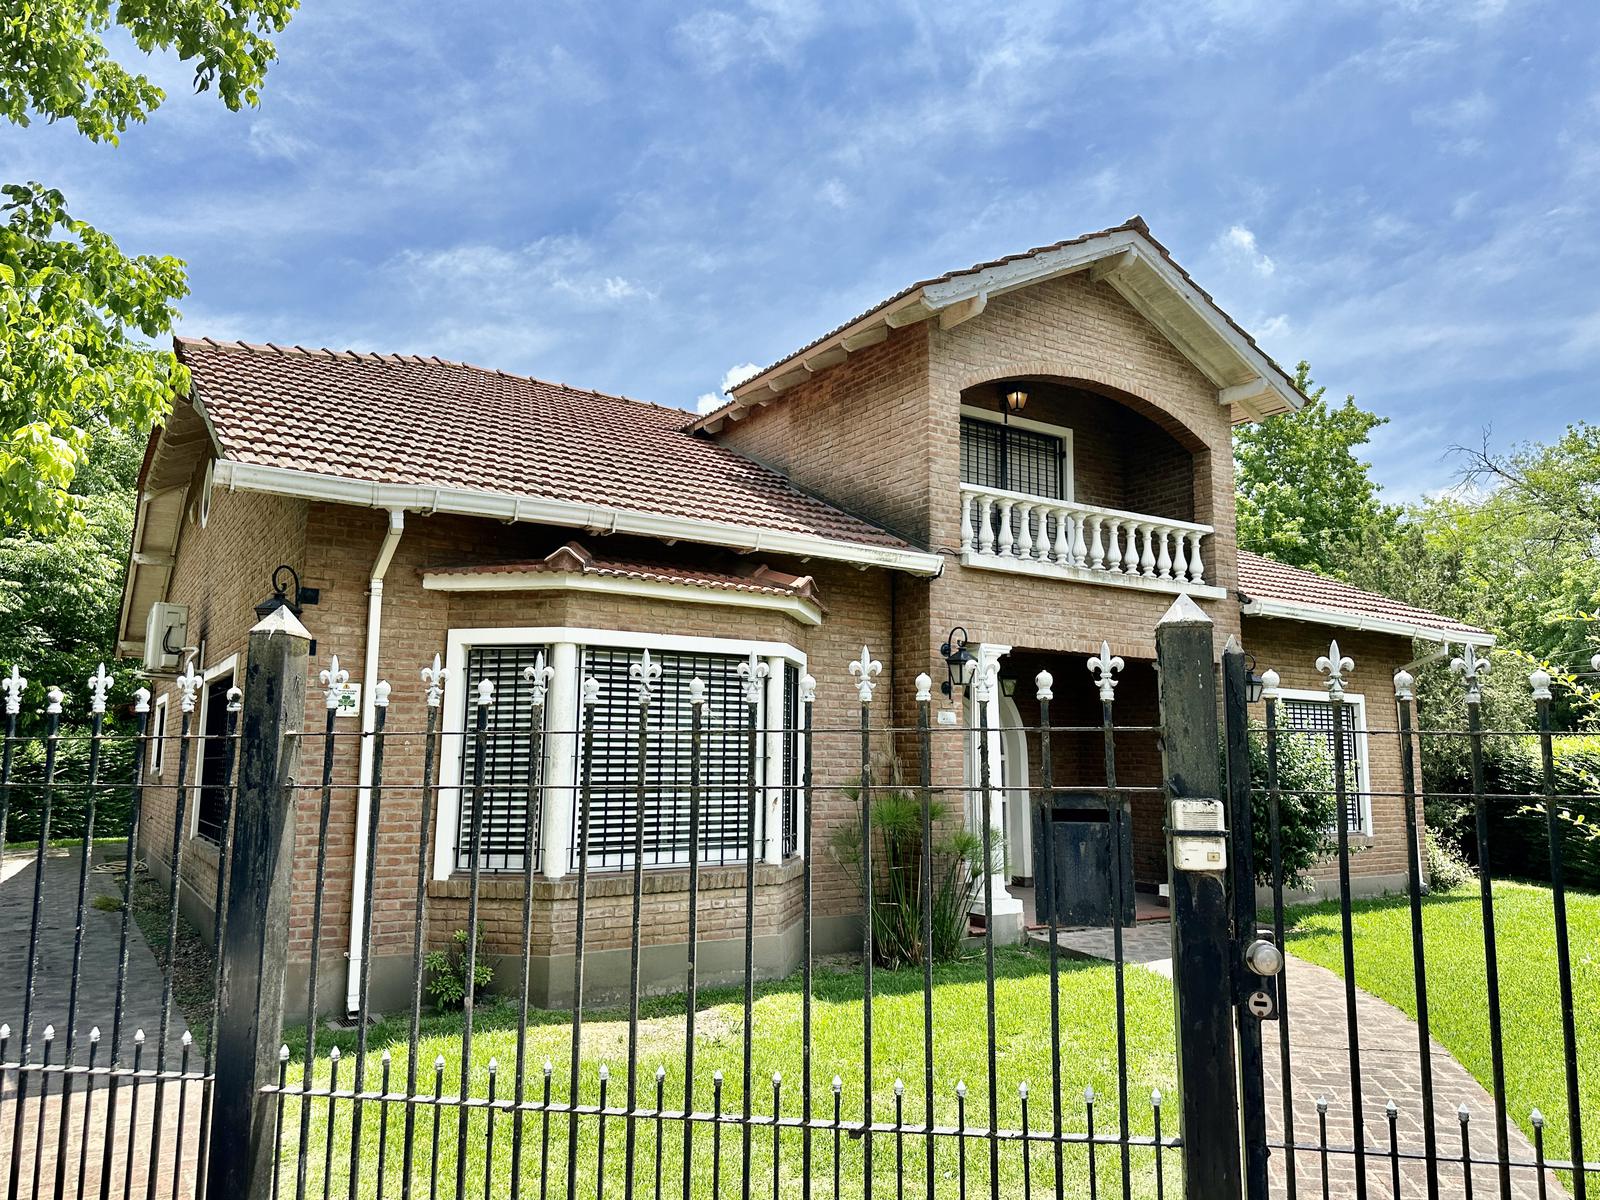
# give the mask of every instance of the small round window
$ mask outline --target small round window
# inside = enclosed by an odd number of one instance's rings
[[[202,481],[200,491],[195,508],[196,519],[201,528],[206,527],[209,517],[214,471],[214,459],[207,462]]]

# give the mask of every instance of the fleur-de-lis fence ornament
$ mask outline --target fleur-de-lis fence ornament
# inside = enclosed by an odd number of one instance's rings
[[[1349,656],[1342,654],[1336,640],[1330,642],[1328,653],[1316,660],[1315,667],[1318,672],[1327,675],[1326,685],[1329,696],[1335,700],[1342,700],[1344,693],[1344,676],[1353,672],[1355,664]]]
[[[810,673],[802,673],[799,686],[801,704],[815,704],[817,681]]]
[[[1532,698],[1536,701],[1547,701],[1552,699],[1551,683],[1552,679],[1551,675],[1541,667],[1529,674],[1528,679],[1532,692]]]
[[[98,666],[95,674],[87,678],[91,696],[91,714],[102,715],[106,712],[107,695],[115,677],[106,672],[105,665],[102,661]]]
[[[633,683],[635,702],[642,707],[651,704],[655,685],[662,677],[662,666],[652,659],[649,650],[645,649],[641,653],[641,660],[629,666],[629,675]]]
[[[523,669],[523,678],[530,686],[530,702],[535,707],[542,707],[546,702],[548,687],[554,673],[554,668],[546,664],[545,653],[541,650],[537,652],[534,664]]]
[[[385,708],[389,705],[392,688],[386,680],[380,679],[373,687],[373,697],[374,707]]]
[[[863,704],[871,703],[876,686],[874,678],[882,672],[882,664],[871,657],[869,648],[863,645],[859,659],[849,664],[849,673],[857,678],[856,684],[859,701]]]
[[[1415,699],[1415,679],[1409,672],[1402,670],[1395,673],[1393,680],[1396,699],[1400,702],[1408,702]]]
[[[426,703],[429,708],[440,708],[443,692],[449,676],[449,671],[441,665],[441,658],[436,653],[430,666],[424,666],[420,671],[420,678],[427,688]]]
[[[59,714],[63,712],[64,693],[59,687],[53,686],[47,689],[47,704],[46,713],[51,714]]]
[[[755,651],[751,651],[747,661],[739,664],[736,669],[741,681],[742,697],[746,704],[758,704],[762,698],[763,682],[770,676],[770,666],[759,658]]]
[[[1112,703],[1118,681],[1114,677],[1115,673],[1123,670],[1125,664],[1122,658],[1111,654],[1108,641],[1103,641],[1100,654],[1089,658],[1086,666],[1095,677],[1100,699],[1104,703]]]
[[[180,707],[182,712],[187,713],[194,712],[198,695],[203,680],[195,671],[192,659],[187,665],[183,674],[179,675],[175,681],[180,693]]]
[[[993,697],[998,686],[999,663],[987,658],[978,663],[971,688],[972,699],[980,705],[987,704]]]
[[[476,702],[479,707],[487,707],[493,705],[495,685],[492,679],[484,678],[479,680],[476,686],[477,697]]]
[[[20,674],[18,667],[13,663],[9,676],[0,681],[0,690],[4,690],[6,696],[5,707],[7,715],[14,716],[19,714],[22,696],[29,681]]]
[[[707,702],[707,683],[696,675],[688,683],[688,701],[691,707],[697,709],[703,709]]]
[[[1264,700],[1271,700],[1275,701],[1280,698],[1281,692],[1280,688],[1281,678],[1278,672],[1269,668],[1262,673],[1262,683],[1263,687],[1262,694]]]
[[[1482,698],[1480,684],[1480,677],[1490,672],[1491,665],[1488,659],[1479,657],[1475,646],[1468,644],[1464,647],[1462,655],[1451,660],[1450,667],[1451,672],[1461,675],[1466,686],[1465,700],[1469,704],[1480,704]]]
[[[319,678],[326,693],[326,708],[333,710],[339,707],[342,690],[347,686],[350,678],[348,670],[340,667],[338,656],[333,654],[330,659],[330,666],[320,671]]]
[[[135,702],[133,711],[137,714],[149,713],[150,709],[151,692],[148,688],[140,687],[135,690],[134,696]]]
[[[917,704],[931,702],[932,678],[926,672],[917,674],[915,681],[916,692],[915,697]]]
[[[1049,671],[1043,669],[1037,673],[1034,680],[1037,699],[1041,701],[1048,701],[1053,700],[1053,677]]]

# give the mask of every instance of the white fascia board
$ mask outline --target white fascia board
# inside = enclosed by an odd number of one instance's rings
[[[1242,599],[1240,607],[1243,615],[1292,620],[1442,643],[1492,647],[1496,638],[1490,633],[1448,630],[1370,615],[1350,613],[1297,602],[1258,598]]]
[[[784,613],[805,624],[821,625],[822,615],[817,605],[800,596],[721,589],[690,584],[571,573],[535,572],[502,572],[458,573],[424,572],[422,579],[423,589],[450,592],[550,591],[555,590],[581,591],[630,596],[664,601],[755,608]]]
[[[222,460],[216,463],[215,486],[228,489],[259,492],[365,507],[460,515],[508,521],[522,521],[729,547],[745,553],[769,553],[844,562],[860,567],[874,566],[930,577],[941,574],[944,560],[934,553],[852,543],[813,535],[763,529],[751,526],[699,520],[544,498],[534,498],[463,488],[376,483],[305,471]]]

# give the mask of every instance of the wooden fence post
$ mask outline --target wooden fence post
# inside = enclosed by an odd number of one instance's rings
[[[277,1148],[273,1131],[277,1098],[262,1094],[262,1087],[277,1082],[284,999],[289,910],[294,852],[296,781],[304,716],[310,635],[286,605],[263,618],[250,632],[240,731],[238,787],[227,899],[228,915],[224,944],[220,947],[222,988],[219,999],[213,1109],[205,1195],[218,1199],[269,1200]]]

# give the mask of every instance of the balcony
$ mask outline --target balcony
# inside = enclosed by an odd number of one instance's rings
[[[1226,590],[1205,580],[1213,526],[965,483],[960,486],[962,561],[966,566],[1146,590],[1214,598],[1224,598]]]

